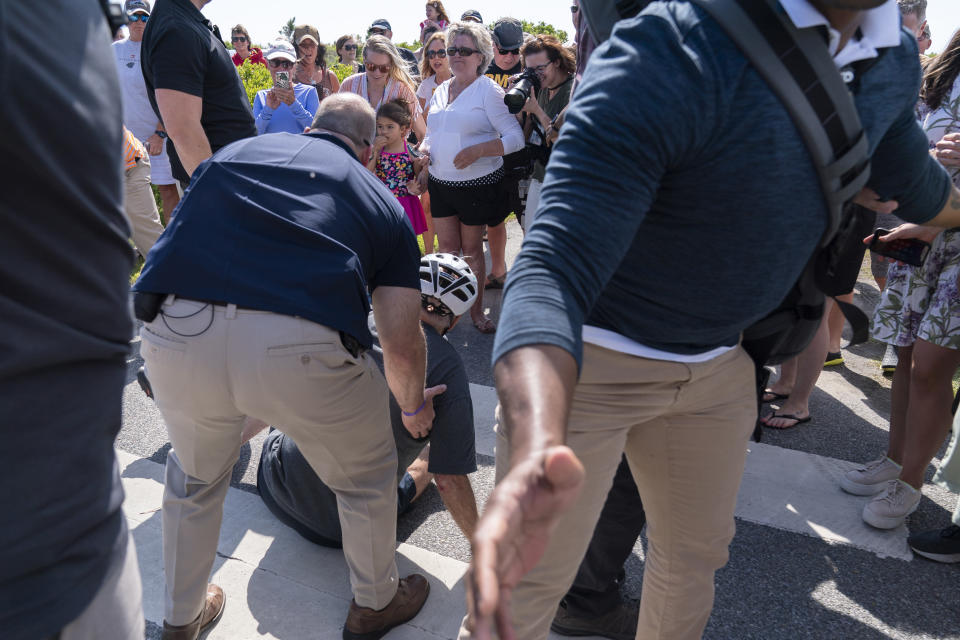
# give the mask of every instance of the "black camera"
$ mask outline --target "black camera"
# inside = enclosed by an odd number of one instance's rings
[[[535,71],[531,68],[527,68],[520,74],[519,79],[515,86],[504,95],[504,102],[511,114],[519,113],[530,96],[531,88],[535,89],[539,91],[541,87],[540,79]]]

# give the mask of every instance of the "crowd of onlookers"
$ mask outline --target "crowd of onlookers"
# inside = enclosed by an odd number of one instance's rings
[[[525,209],[535,210],[544,171],[544,158],[536,159],[524,148],[527,141],[546,147],[560,132],[556,119],[569,102],[576,63],[574,51],[550,35],[525,34],[518,19],[502,18],[486,27],[478,10],[466,10],[454,27],[441,1],[426,3],[426,18],[420,23],[419,48],[414,51],[393,45],[391,24],[383,18],[373,21],[361,46],[354,36],[344,35],[335,41],[336,73],[328,63],[327,46],[321,42],[317,28],[308,24],[295,25],[289,38],[278,38],[262,47],[255,44],[243,24],[230,29],[233,64],[263,65],[270,73],[270,86],[257,91],[251,104],[257,133],[300,133],[308,128],[322,101],[337,92],[353,92],[365,98],[378,113],[377,155],[369,167],[403,204],[427,254],[437,248],[446,252],[462,252],[478,274],[487,272],[481,244],[488,240],[491,266],[482,288],[502,288],[506,277],[504,218],[513,213],[521,218]],[[151,163],[152,183],[161,190],[163,211],[169,220],[181,192],[168,169],[163,122],[156,122],[140,69],[140,44],[152,9],[148,0],[125,4],[130,20],[127,36],[114,44],[125,93],[125,121],[149,149],[141,164]],[[499,95],[511,87],[524,68],[534,69],[545,89],[516,116],[509,114]],[[147,183],[138,184],[145,210],[130,207],[130,214],[157,237],[161,228],[156,211],[145,197]],[[495,324],[483,314],[482,292],[470,317],[480,332],[493,333]],[[460,91],[480,79],[457,108],[447,108]],[[478,106],[479,121],[469,123],[456,114]],[[145,257],[153,243],[135,238],[140,254]],[[498,137],[500,146],[484,148],[472,143]],[[399,115],[398,105],[404,106],[409,116]],[[431,110],[441,115],[430,119]]]

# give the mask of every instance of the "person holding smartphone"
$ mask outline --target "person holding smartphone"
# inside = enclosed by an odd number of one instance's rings
[[[294,77],[297,56],[293,45],[285,39],[276,39],[266,53],[267,66],[273,81],[273,88],[260,90],[254,100],[253,110],[258,134],[283,132],[300,133],[310,125],[319,106],[319,99],[316,89],[313,85],[295,82]]]

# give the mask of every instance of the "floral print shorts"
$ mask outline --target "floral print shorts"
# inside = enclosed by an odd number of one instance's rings
[[[942,347],[960,350],[960,230],[947,230],[937,236],[923,265],[918,267],[895,263],[889,267],[887,283],[873,317],[872,336],[878,341],[904,347],[911,346],[918,338]]]

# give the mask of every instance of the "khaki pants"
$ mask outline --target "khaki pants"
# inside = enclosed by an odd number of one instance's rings
[[[140,158],[134,167],[125,171],[125,191],[124,208],[131,226],[131,235],[139,253],[145,257],[164,230],[161,224],[153,192],[151,188],[150,177],[151,166],[148,158]]]
[[[519,583],[512,596],[512,616],[518,639],[529,640],[545,639],[558,604],[571,585],[586,550],[623,452],[627,457],[646,511],[649,544],[645,568],[637,639],[686,640],[699,639],[712,610],[714,573],[728,560],[728,546],[734,534],[734,506],[745,462],[747,442],[756,418],[753,362],[740,347],[705,363],[684,364],[638,358],[585,343],[583,366],[569,421],[567,442],[584,464],[587,474],[581,496],[562,518],[539,564]],[[499,476],[508,463],[508,434],[498,433],[497,466]],[[471,635],[461,629],[461,639]]]
[[[343,545],[355,600],[359,606],[381,609],[389,603],[397,590],[396,545],[396,480],[397,456],[389,418],[388,393],[384,378],[368,354],[355,359],[342,345],[337,332],[307,320],[265,312],[242,310],[179,299],[163,303],[162,314],[143,327],[141,353],[174,449],[167,458],[162,516],[164,565],[166,577],[166,622],[178,626],[193,621],[203,608],[206,584],[214,561],[226,492],[239,454],[241,433],[246,415],[261,419],[292,437],[317,474],[337,495],[343,535]]]

